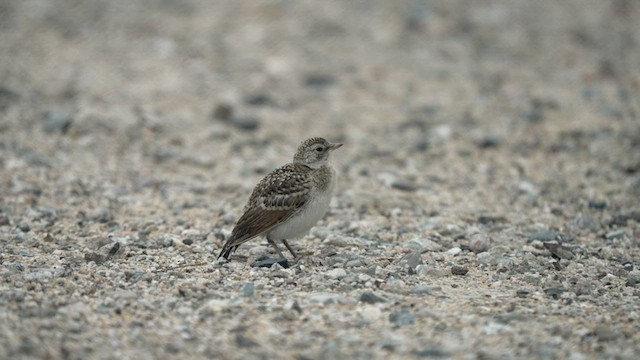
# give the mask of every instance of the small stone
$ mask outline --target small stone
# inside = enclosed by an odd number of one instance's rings
[[[228,121],[233,115],[233,109],[232,105],[225,103],[221,103],[216,106],[211,116],[215,119],[223,120],[224,121]]]
[[[588,230],[594,232],[598,231],[600,228],[600,224],[592,217],[591,216],[579,215],[572,221],[572,225],[580,229]]]
[[[86,216],[87,219],[98,222],[102,223],[106,223],[112,220],[113,218],[111,212],[108,208],[97,208],[99,209],[94,209],[88,212]]]
[[[458,275],[463,276],[467,274],[469,270],[465,267],[459,266],[453,266],[451,269],[451,273],[454,275]]]
[[[624,230],[616,230],[618,231],[613,231],[606,234],[605,237],[607,240],[620,239],[625,237],[626,235],[626,231]]]
[[[595,331],[594,331],[597,338],[601,341],[612,341],[616,339],[620,336],[620,334],[616,332],[616,331],[604,325],[597,325]]]
[[[402,258],[401,258],[399,262],[401,266],[406,269],[409,274],[414,274],[416,273],[416,269],[418,265],[422,264],[422,259],[421,254],[419,251],[415,251],[411,253],[406,255]]]
[[[526,290],[521,289],[516,291],[516,296],[520,298],[526,298],[530,293],[530,292]]]
[[[361,316],[366,320],[370,321],[374,321],[378,320],[381,316],[382,315],[382,311],[376,306],[368,305],[370,306],[365,306],[360,312]]]
[[[557,241],[570,241],[574,240],[574,236],[568,234],[560,233],[556,231],[548,230],[550,231],[543,231],[537,232],[533,234],[529,237],[529,242],[536,241],[546,242]]]
[[[493,133],[490,133],[486,134],[479,140],[477,144],[479,148],[487,149],[488,148],[495,148],[501,145],[501,140],[499,136]]]
[[[448,255],[455,256],[459,255],[462,251],[463,250],[459,247],[455,247],[448,250],[447,250],[446,254]]]
[[[432,295],[434,292],[443,290],[441,289],[443,288],[439,286],[427,285],[416,285],[412,290],[413,293],[417,295]]]
[[[307,76],[304,82],[305,86],[319,88],[325,88],[334,85],[335,81],[332,76],[324,74],[312,74]]]
[[[253,282],[248,282],[243,285],[241,292],[243,297],[248,298],[253,298],[255,295],[255,286]]]
[[[194,239],[186,238],[188,239],[183,239],[183,244],[188,245],[192,245],[194,241],[192,240]]]
[[[255,262],[250,266],[255,267],[262,267],[271,268],[274,264],[278,264],[283,268],[289,268],[289,263],[287,259],[282,259],[269,258],[261,260]]]
[[[90,262],[92,261],[99,265],[105,262],[106,258],[106,256],[95,252],[89,252],[84,254],[84,258],[86,262]]]
[[[273,102],[271,98],[266,94],[255,94],[253,95],[247,96],[244,100],[246,104],[253,106],[264,106],[268,105],[273,104]]]
[[[634,270],[634,266],[632,262],[628,261],[627,261],[622,264],[624,270],[628,272],[630,272]]]
[[[545,248],[549,250],[555,258],[560,259],[570,260],[574,258],[574,254],[570,251],[554,240],[553,242],[545,242],[543,243]]]
[[[489,243],[490,241],[489,236],[483,233],[478,233],[471,235],[469,242],[469,249],[475,253],[479,253],[487,251],[489,248]]]
[[[546,294],[550,297],[555,300],[558,300],[562,295],[565,291],[565,289],[552,287],[553,288],[548,288],[544,290],[545,294]]]
[[[639,283],[640,285],[640,276],[631,275],[627,277],[627,280],[625,285],[628,287],[636,287]]]
[[[427,348],[419,351],[415,351],[414,353],[417,357],[434,358],[450,358],[451,354],[447,352],[440,348],[435,347],[437,348]]]
[[[413,325],[417,320],[416,316],[411,313],[408,309],[401,309],[403,310],[396,311],[390,314],[389,317],[390,322],[398,326],[402,326]]]
[[[10,220],[8,216],[4,214],[0,214],[0,226],[5,226],[10,225]]]
[[[344,278],[348,275],[347,274],[346,270],[342,268],[335,268],[337,269],[333,269],[326,272],[325,275],[331,279],[339,280]]]
[[[413,192],[417,190],[417,187],[413,184],[405,181],[399,180],[392,182],[391,187],[398,190],[408,192]]]
[[[370,304],[387,302],[387,300],[386,299],[379,296],[372,292],[365,292],[360,295],[359,301]]]
[[[18,225],[18,229],[25,233],[29,232],[31,229],[29,224],[27,223],[22,223]]]
[[[481,224],[485,225],[489,224],[498,223],[504,223],[508,221],[505,216],[495,215],[482,215],[480,216],[479,216],[477,221]]]
[[[250,131],[257,130],[260,124],[259,125],[259,120],[255,117],[250,117],[246,116],[248,117],[233,117],[230,122],[232,125],[239,129],[244,130]]]
[[[46,133],[61,133],[63,134],[67,132],[72,123],[72,117],[71,113],[61,109],[55,109],[57,110],[52,110],[47,113],[44,119],[42,130]]]
[[[588,207],[592,209],[599,210],[603,210],[607,207],[607,203],[606,201],[596,200],[589,200],[588,203]]]

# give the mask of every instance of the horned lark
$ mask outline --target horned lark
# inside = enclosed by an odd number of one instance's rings
[[[227,259],[242,244],[256,237],[265,234],[267,240],[281,258],[285,259],[276,242],[281,241],[291,253],[295,260],[299,258],[287,240],[301,237],[309,231],[327,212],[336,180],[336,174],[329,161],[331,152],[344,144],[338,143],[331,143],[322,138],[316,137],[305,140],[300,144],[294,157],[293,162],[275,170],[262,179],[254,189],[244,209],[244,213],[237,222],[230,237],[223,246],[218,258],[223,257]]]

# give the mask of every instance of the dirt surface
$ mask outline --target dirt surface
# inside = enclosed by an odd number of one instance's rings
[[[154,1],[0,0],[0,358],[141,359],[165,358],[322,359],[353,358],[464,358],[635,359],[640,357],[640,31],[640,3],[633,1],[297,1],[225,2],[174,0]],[[304,238],[292,243],[305,258],[289,267],[255,268],[250,264],[272,254],[263,238],[242,245],[229,263],[216,259],[254,185],[270,170],[289,161],[299,142],[314,135],[345,143],[333,159],[340,176],[329,214]]]

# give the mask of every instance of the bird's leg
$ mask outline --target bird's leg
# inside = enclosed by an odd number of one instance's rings
[[[293,249],[288,243],[287,240],[283,239],[282,241],[283,243],[290,252],[294,258],[295,261],[299,260],[299,257]]]
[[[286,259],[277,245],[274,241],[267,237],[267,239],[269,243],[276,251],[277,252],[281,259]]]

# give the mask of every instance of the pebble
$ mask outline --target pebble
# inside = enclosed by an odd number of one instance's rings
[[[405,269],[406,269],[409,274],[415,274],[418,266],[422,264],[422,257],[420,251],[415,251],[411,253],[404,256],[399,262],[400,265]]]
[[[388,301],[384,298],[379,296],[372,292],[365,292],[360,295],[359,300],[359,301],[370,304],[387,302]]]
[[[338,268],[327,271],[325,274],[328,278],[338,280],[345,278],[347,274],[346,270],[342,268]]]
[[[333,85],[335,82],[334,78],[330,75],[326,74],[310,74],[305,78],[304,82],[305,86],[317,88],[325,88]]]
[[[235,117],[231,118],[230,123],[237,128],[243,130],[249,131],[253,131],[258,129],[260,125],[258,118],[249,116],[242,117]]]
[[[446,254],[451,256],[455,256],[459,255],[462,251],[463,250],[459,247],[455,247],[446,251]]]
[[[227,103],[221,103],[217,105],[216,106],[212,113],[212,117],[215,119],[226,121],[230,120],[233,116],[234,110],[232,105]]]
[[[458,275],[463,276],[467,274],[469,270],[465,267],[459,266],[453,266],[451,269],[451,273],[454,275]]]
[[[411,313],[408,309],[403,309],[391,313],[389,316],[389,321],[393,324],[401,327],[404,326],[413,325],[417,321],[417,317]]]
[[[369,305],[359,310],[362,317],[366,320],[371,321],[375,321],[381,318],[382,314],[382,311],[377,306]]]
[[[620,239],[625,237],[627,233],[626,234],[626,230],[619,230],[615,231],[609,232],[605,235],[606,240]]]
[[[27,223],[22,223],[18,225],[18,229],[23,232],[26,233],[30,232],[31,228],[29,224]]]
[[[428,285],[417,285],[413,287],[412,292],[417,295],[431,295],[435,292],[441,291],[442,287],[440,286]]]
[[[474,252],[477,253],[485,252],[489,249],[489,245],[490,241],[489,236],[483,233],[476,233],[471,236],[469,242],[469,249]]]
[[[246,298],[253,298],[255,295],[255,286],[253,282],[248,282],[243,285],[241,292],[242,296]]]
[[[66,110],[60,109],[49,110],[45,116],[43,122],[42,128],[45,133],[61,133],[63,134],[67,132],[72,123],[72,114]]]

